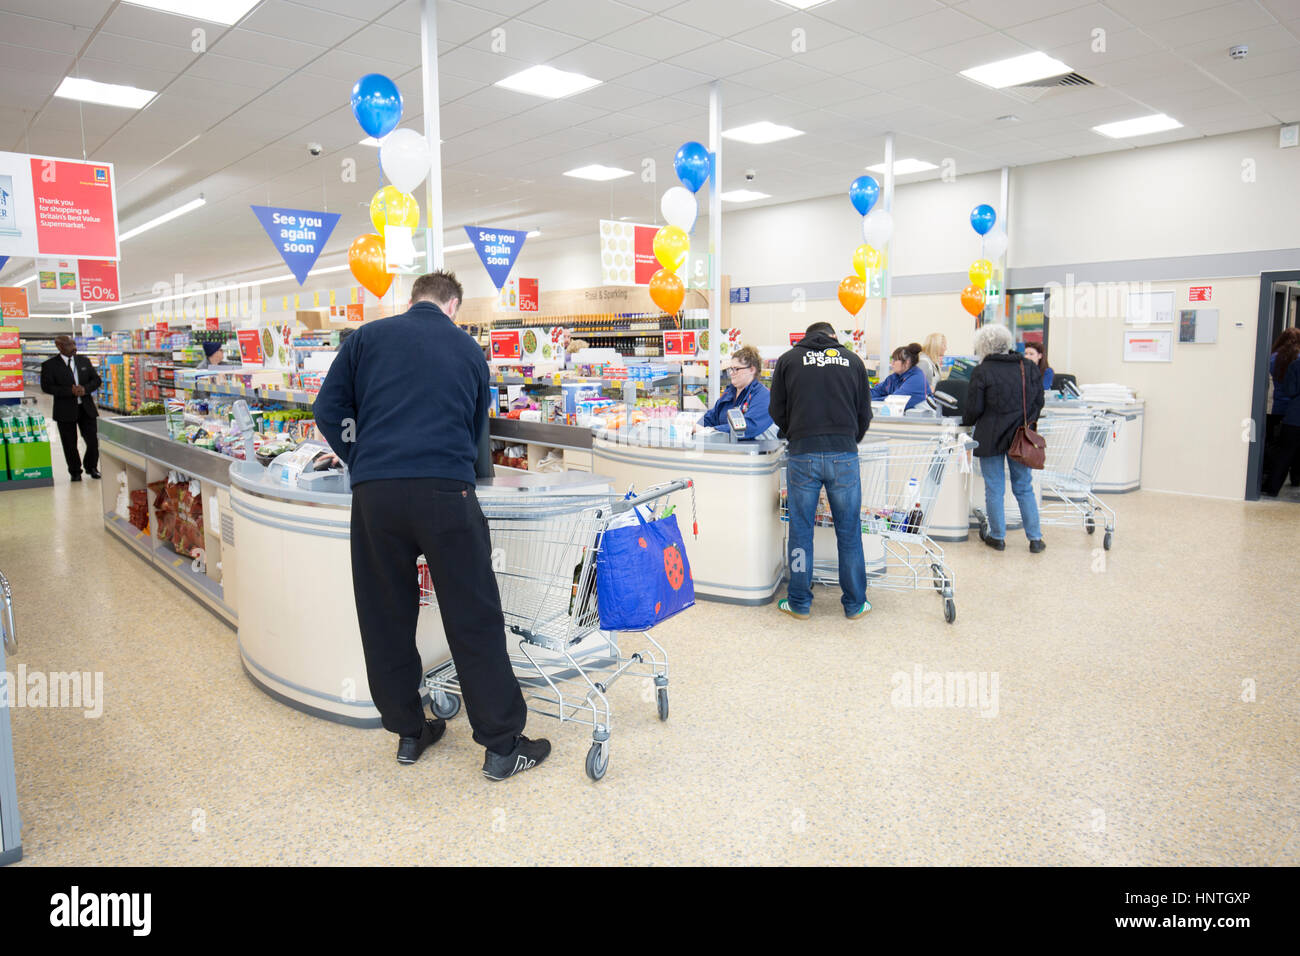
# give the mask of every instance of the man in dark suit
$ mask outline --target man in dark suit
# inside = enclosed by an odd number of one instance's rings
[[[41,389],[53,397],[53,416],[58,428],[71,480],[80,482],[83,462],[78,453],[77,434],[78,428],[86,445],[83,468],[92,478],[99,479],[98,462],[97,411],[91,394],[101,386],[101,379],[89,358],[77,355],[75,343],[71,336],[61,335],[54,340],[60,354],[45,361],[41,367]]]

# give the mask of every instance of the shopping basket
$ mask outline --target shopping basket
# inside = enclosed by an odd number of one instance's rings
[[[955,577],[940,547],[928,534],[936,503],[954,462],[967,472],[970,468],[969,451],[976,444],[964,435],[944,434],[925,440],[866,439],[858,448],[862,494],[861,527],[866,555],[867,587],[895,590],[933,590],[942,597],[945,621],[955,622]],[[830,555],[817,559],[817,529],[835,527],[824,491],[814,521],[813,583],[838,586],[838,560],[833,537],[826,535],[821,551]],[[787,469],[782,467],[780,487],[780,513],[782,522],[789,523]],[[790,554],[788,527],[786,537],[787,568]]]
[[[691,479],[678,479],[627,496],[512,494],[481,496],[480,504],[489,524],[493,562],[507,631],[519,639],[510,659],[530,711],[556,719],[592,726],[592,743],[586,758],[586,772],[594,781],[604,777],[608,764],[612,720],[607,691],[620,676],[639,676],[653,682],[659,719],[668,719],[668,653],[646,630],[638,632],[650,646],[628,654],[621,647],[625,632],[602,631],[600,627],[596,571],[604,533],[613,522],[636,506],[649,521],[672,513],[672,494],[689,489],[694,512],[694,488]],[[424,679],[435,716],[452,717],[459,711],[461,690],[453,660],[429,670]],[[420,569],[422,605],[434,603],[425,569]]]

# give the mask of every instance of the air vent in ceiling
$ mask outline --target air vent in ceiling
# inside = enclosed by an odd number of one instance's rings
[[[1019,85],[1019,87],[1043,87],[1047,88],[1091,86],[1095,85],[1092,81],[1076,72],[1064,74],[1032,81]]]
[[[1010,87],[1006,87],[1002,91],[1027,102],[1035,102],[1050,92],[1057,90],[1096,86],[1093,81],[1075,72],[1071,72],[1024,83]]]

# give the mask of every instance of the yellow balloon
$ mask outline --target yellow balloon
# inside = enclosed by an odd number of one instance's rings
[[[865,280],[867,276],[867,271],[879,268],[882,262],[881,253],[873,247],[867,244],[860,244],[853,254],[853,267],[858,276]]]
[[[970,266],[968,274],[972,285],[979,288],[984,288],[988,282],[993,273],[993,264],[988,259],[983,259],[974,261]]]
[[[392,185],[388,185],[376,192],[372,198],[370,205],[370,217],[378,235],[384,235],[387,226],[417,228],[419,220],[419,204],[413,196],[402,192]]]
[[[688,234],[678,226],[668,225],[659,230],[656,234],[653,241],[653,250],[658,261],[667,269],[675,272],[685,263],[690,244]]]

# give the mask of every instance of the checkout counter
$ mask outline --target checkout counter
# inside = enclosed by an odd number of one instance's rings
[[[241,558],[237,599],[240,612],[237,643],[243,664],[252,681],[280,702],[319,717],[359,727],[380,727],[380,718],[370,698],[354,600],[350,563],[350,495],[340,475],[325,475],[309,484],[284,481],[274,462],[269,469],[255,462],[235,461],[230,465],[230,505]],[[577,471],[548,474],[508,474],[478,481],[477,493],[482,501],[524,493],[567,495],[610,492],[607,479]],[[450,658],[437,606],[421,606],[418,622],[417,643],[425,672]]]
[[[737,441],[725,433],[680,434],[666,429],[636,425],[628,429],[596,431],[592,444],[593,471],[610,478],[617,492],[624,492],[632,485],[641,488],[689,475],[693,480],[699,528],[699,538],[686,537],[697,598],[744,605],[768,604],[773,599],[784,575],[784,534],[778,508],[780,475],[785,443],[778,440]]]

